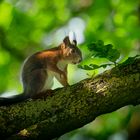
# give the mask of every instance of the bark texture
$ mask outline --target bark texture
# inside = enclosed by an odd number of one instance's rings
[[[140,59],[136,59],[129,64],[125,63],[117,66],[110,70],[108,70],[101,74],[93,78],[86,79],[74,85],[54,90],[54,95],[45,99],[40,99],[28,101],[5,107],[5,106],[0,107],[0,134],[1,138],[18,139],[46,139],[48,140],[60,136],[65,133],[80,127],[94,120],[98,116],[102,114],[108,113],[127,105],[135,105],[140,104]],[[18,134],[17,134],[20,130],[24,130]]]

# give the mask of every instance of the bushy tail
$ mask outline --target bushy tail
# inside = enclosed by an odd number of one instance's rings
[[[27,95],[23,93],[23,94],[18,95],[14,95],[14,96],[8,98],[4,97],[0,97],[0,106],[5,106],[18,103],[19,102],[21,102],[29,98],[29,96],[27,96]]]

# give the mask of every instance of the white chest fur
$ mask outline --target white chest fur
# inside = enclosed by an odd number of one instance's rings
[[[43,88],[42,91],[50,89],[52,89],[52,88],[54,81],[54,77],[56,77],[57,81],[60,77],[60,75],[59,74],[49,70],[47,70],[47,75],[48,75]],[[57,66],[60,70],[64,71],[64,70],[66,67],[68,63],[68,61],[61,60],[63,61],[59,61],[57,64]]]
[[[42,90],[43,91],[47,90],[52,88],[53,84],[54,74],[52,71],[47,70],[47,78],[45,82],[44,86]]]

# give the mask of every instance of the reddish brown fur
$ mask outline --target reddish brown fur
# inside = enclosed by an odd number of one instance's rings
[[[67,71],[67,67],[69,63],[73,63],[74,64],[78,63],[82,60],[82,56],[81,51],[77,48],[76,43],[77,45],[76,40],[72,40],[74,41],[71,43],[68,36],[66,37],[65,37],[62,44],[61,44],[57,47],[39,52],[36,53],[26,59],[23,66],[21,76],[23,84],[23,88],[24,90],[22,95],[18,95],[13,97],[14,98],[2,99],[2,101],[0,103],[2,105],[6,105],[24,100],[28,98],[39,98],[40,96],[44,96],[44,93],[46,93],[46,89],[50,94],[51,92],[50,88],[51,90],[53,83],[53,77],[54,77],[64,86],[70,85],[68,84]]]

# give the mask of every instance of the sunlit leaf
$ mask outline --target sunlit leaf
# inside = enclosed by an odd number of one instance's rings
[[[92,64],[88,64],[90,65],[85,65],[81,66],[83,65],[78,65],[79,68],[86,70],[93,70],[103,67],[101,68],[106,68],[107,66],[111,66],[113,64],[104,64],[100,65]]]
[[[137,55],[133,57],[129,57],[126,61],[119,65],[123,66],[122,65],[124,66],[125,65],[131,64],[137,59],[135,58],[139,58],[140,56],[140,55]]]
[[[110,61],[115,63],[118,58],[119,60],[120,55],[119,51],[117,49],[113,48],[113,45],[111,44],[104,45],[104,42],[101,40],[99,40],[95,43],[91,43],[88,47],[88,48],[92,53],[93,51],[92,56],[93,57],[106,58]]]

